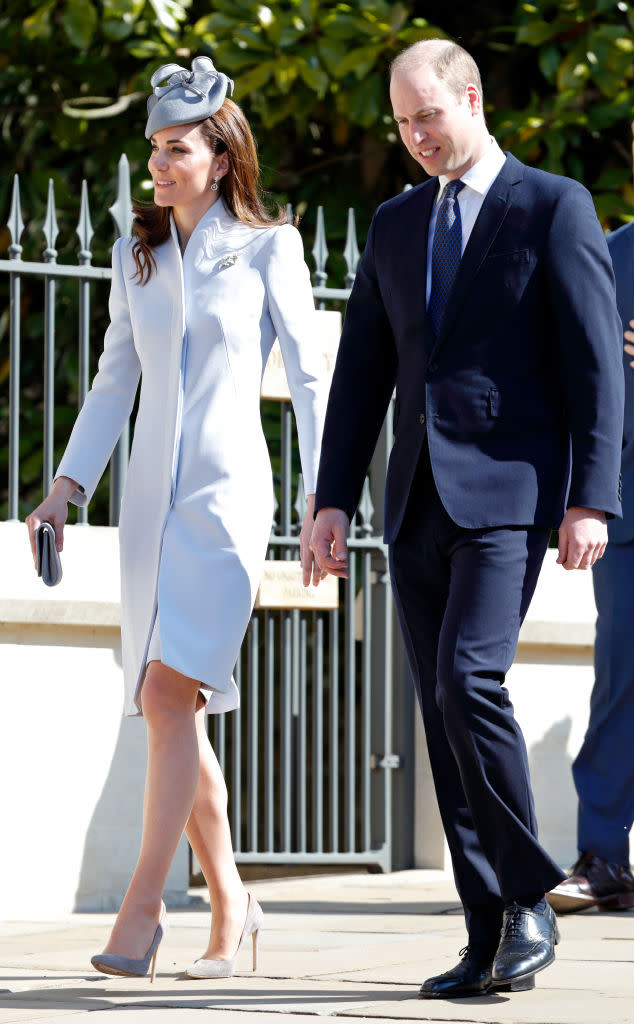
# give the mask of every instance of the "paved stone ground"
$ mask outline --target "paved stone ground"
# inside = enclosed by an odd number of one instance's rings
[[[634,912],[620,914],[589,912],[560,920],[562,939],[555,964],[538,977],[535,991],[450,1001],[427,1001],[416,998],[422,979],[452,966],[465,939],[463,922],[452,881],[435,871],[411,871],[385,875],[355,874],[256,882],[249,885],[265,911],[258,974],[250,973],[250,942],[241,954],[238,974],[231,979],[210,982],[187,979],[183,971],[205,948],[209,908],[201,900],[190,909],[170,912],[171,930],[159,951],[155,981],[107,977],[91,970],[89,956],[103,947],[113,916],[76,914],[59,921],[0,924],[0,1024],[59,1022],[72,1015],[72,1024],[161,1024],[193,1021],[197,1011],[213,1011],[216,1024],[306,1024],[306,1014],[371,1021],[375,1024],[390,1021],[456,1021],[480,1024],[634,1024]]]

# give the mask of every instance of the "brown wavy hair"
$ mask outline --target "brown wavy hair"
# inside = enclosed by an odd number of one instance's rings
[[[256,144],[248,122],[240,107],[227,97],[221,107],[215,114],[199,122],[202,134],[207,140],[213,155],[228,153],[229,170],[221,181],[221,195],[229,211],[245,224],[259,229],[288,222],[286,213],[279,208],[271,215],[264,206],[259,181],[259,168]],[[136,269],[134,280],[143,285],[147,283],[156,267],[154,250],[169,238],[171,207],[160,207],[152,203],[134,202],[133,207],[134,219],[132,231],[135,238],[132,251]]]

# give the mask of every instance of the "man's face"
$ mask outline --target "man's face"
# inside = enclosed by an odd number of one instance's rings
[[[430,176],[444,175],[451,179],[458,178],[484,155],[488,137],[482,116],[481,96],[475,86],[468,84],[460,100],[429,67],[423,65],[415,69],[398,71],[392,77],[390,92],[393,109],[403,142],[412,156]]]

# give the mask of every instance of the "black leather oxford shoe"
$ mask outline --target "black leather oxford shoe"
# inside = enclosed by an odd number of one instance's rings
[[[549,966],[555,959],[555,946],[559,941],[559,933],[554,913],[548,904],[541,913],[526,908],[514,903],[504,911],[501,938],[492,966],[492,983],[497,989],[503,984],[531,978],[537,972]]]
[[[475,947],[467,946],[460,951],[461,961],[452,969],[440,975],[427,979],[423,984],[419,992],[419,998],[457,998],[478,995],[486,995],[492,988],[492,957]],[[525,980],[496,986],[496,991],[520,991],[534,988],[534,977]]]

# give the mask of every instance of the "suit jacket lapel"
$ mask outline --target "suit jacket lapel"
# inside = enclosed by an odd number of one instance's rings
[[[507,213],[511,199],[512,185],[522,179],[522,164],[509,154],[505,163],[488,191],[464,252],[453,288],[451,292],[437,338],[431,356],[435,355],[445,341],[463,304],[473,280],[497,235]]]

